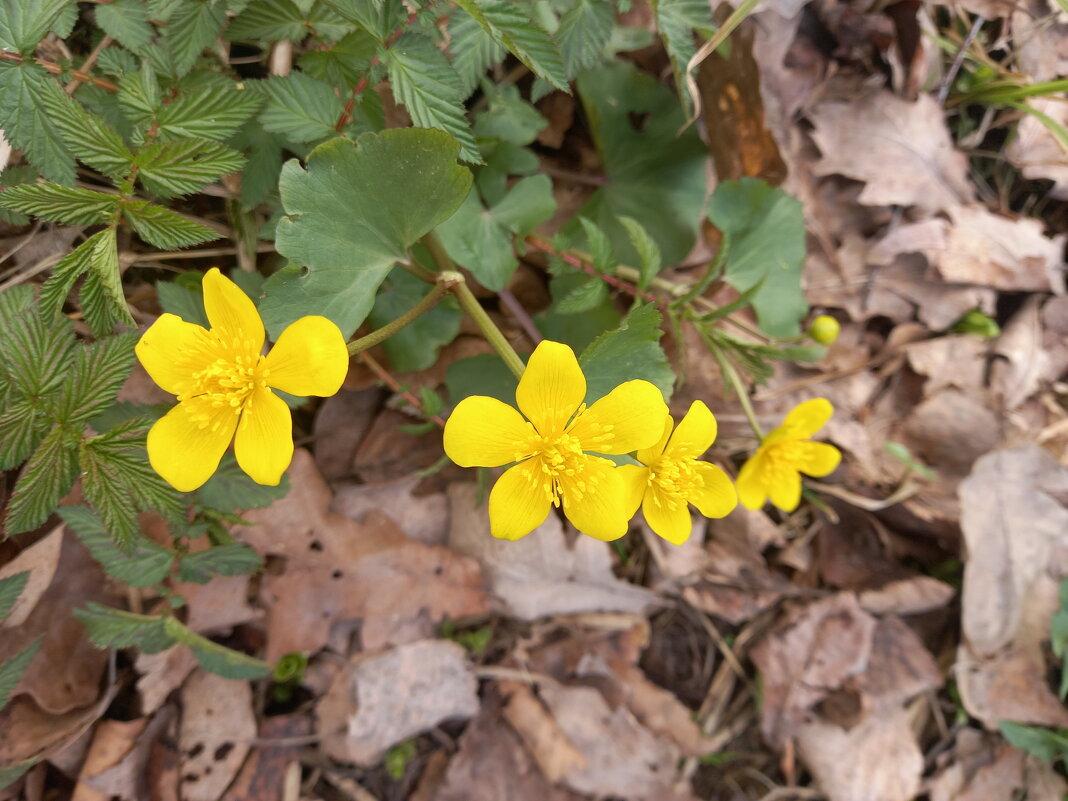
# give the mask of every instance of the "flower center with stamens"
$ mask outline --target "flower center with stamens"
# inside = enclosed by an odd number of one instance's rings
[[[650,467],[650,482],[661,490],[653,496],[655,500],[663,499],[669,510],[674,511],[680,504],[685,507],[692,492],[704,486],[703,478],[696,468],[696,461],[691,458],[666,453]]]
[[[593,489],[596,482],[585,468],[589,458],[583,451],[582,444],[577,437],[565,433],[551,437],[544,437],[533,433],[527,444],[532,457],[537,460],[540,468],[534,479],[539,484],[547,499],[555,506],[559,506],[561,498],[561,480],[567,480],[569,493],[573,500],[578,500]]]
[[[235,339],[231,344],[216,340],[194,353],[185,354],[190,376],[178,398],[200,428],[218,428],[222,417],[228,412],[238,415],[248,415],[252,410],[252,395],[257,388],[266,388],[269,371],[264,365],[264,357],[252,351],[250,342]]]

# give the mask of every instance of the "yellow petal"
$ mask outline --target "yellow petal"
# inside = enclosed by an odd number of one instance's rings
[[[227,346],[244,353],[259,355],[265,339],[264,326],[254,303],[234,282],[227,278],[216,268],[211,268],[203,278],[203,290],[205,310],[213,332]]]
[[[190,353],[195,353],[206,347],[211,347],[213,341],[207,331],[199,325],[189,323],[172,314],[164,313],[144,333],[135,347],[137,357],[154,382],[167,392],[176,395],[181,394],[184,385],[191,380],[191,371],[184,365]]]
[[[443,435],[444,450],[451,460],[462,467],[497,467],[516,461],[529,455],[531,451],[528,443],[534,432],[514,408],[494,398],[483,396],[470,396],[459,403],[447,420]]]
[[[767,483],[767,492],[772,503],[784,512],[793,512],[799,504],[801,495],[801,476],[796,470],[785,468],[776,471]]]
[[[705,517],[714,518],[722,518],[729,514],[736,506],[738,502],[738,496],[734,486],[727,475],[717,466],[704,462],[697,462],[695,466],[703,481],[703,486],[691,492],[687,498]]]
[[[668,411],[660,390],[648,381],[632,380],[618,386],[579,415],[576,419],[569,432],[579,440],[583,450],[616,455],[651,447],[661,438]]]
[[[147,449],[150,463],[159,475],[177,490],[184,492],[195,490],[206,482],[216,470],[223,454],[229,445],[238,422],[238,415],[229,406],[212,409],[202,404],[183,402],[173,408],[150,429],[147,439]],[[205,411],[209,412],[206,420],[200,415]]]
[[[643,515],[650,528],[660,537],[676,545],[681,545],[691,536],[693,525],[686,501],[678,496],[669,496],[656,486],[652,486],[646,494],[642,506]]]
[[[266,377],[268,385],[300,397],[312,395],[326,397],[333,395],[340,389],[348,370],[349,356],[344,338],[336,324],[322,316],[307,316],[297,320],[285,329],[265,359],[264,366],[270,371]]]
[[[674,422],[670,414],[666,416],[663,430],[659,441],[650,447],[639,449],[636,454],[637,460],[643,464],[648,465],[654,464],[661,456],[671,436],[674,426]]]
[[[506,470],[490,491],[488,506],[491,534],[498,539],[516,540],[531,532],[543,523],[549,514],[552,504],[542,486],[543,479],[539,459],[530,459]]]
[[[667,446],[672,453],[693,459],[697,458],[710,448],[717,435],[717,423],[712,413],[702,401],[696,400],[692,404],[684,417],[677,426]]]
[[[628,512],[628,518],[634,516],[641,504],[648,487],[650,472],[648,467],[636,465],[624,465],[617,468],[617,472],[623,481],[624,491],[624,507]]]
[[[753,510],[760,509],[765,503],[767,496],[764,473],[765,451],[761,448],[744,464],[740,471],[736,484],[736,488],[740,502],[747,508]]]
[[[256,482],[263,485],[276,486],[291,462],[294,450],[291,412],[284,401],[268,389],[258,387],[247,400],[238,427],[235,442],[235,455],[240,468]]]
[[[582,468],[573,475],[561,476],[560,483],[564,514],[579,531],[597,539],[608,541],[618,539],[627,533],[630,516],[627,512],[623,480],[610,460],[589,456],[582,460]]]
[[[818,442],[799,442],[792,445],[790,449],[792,464],[801,472],[814,477],[820,477],[828,475],[837,468],[841,460],[841,453],[837,448],[829,444]]]
[[[816,398],[804,402],[795,407],[785,418],[780,428],[788,432],[791,438],[800,439],[805,439],[809,438],[825,425],[832,415],[834,410],[832,404],[825,398]]]
[[[562,433],[567,422],[583,401],[586,391],[586,381],[573,351],[567,345],[547,340],[540,343],[530,357],[519,383],[516,394],[518,408],[532,422],[539,433],[544,436],[554,436]]]

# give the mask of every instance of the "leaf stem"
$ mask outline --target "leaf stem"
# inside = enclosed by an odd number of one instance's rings
[[[60,75],[66,73],[85,83],[89,83],[101,89],[111,92],[117,92],[119,88],[117,84],[107,80],[94,77],[80,70],[68,69],[58,64],[41,59],[33,59],[32,61],[52,74]],[[20,54],[8,51],[0,51],[0,60],[5,60],[24,64],[27,60]]]
[[[391,322],[360,338],[349,342],[347,346],[349,354],[353,356],[382,342],[411,323],[421,315],[435,306],[450,290],[454,282],[450,275],[443,273],[438,279],[432,289],[416,304]]]
[[[765,437],[763,430],[759,423],[750,399],[737,370],[723,351],[714,343],[701,326],[697,326],[698,332],[719,366],[725,380],[736,394],[748,423],[759,441],[763,441]]]

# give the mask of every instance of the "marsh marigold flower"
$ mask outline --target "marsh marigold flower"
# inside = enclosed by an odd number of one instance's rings
[[[659,389],[645,380],[631,380],[619,386],[587,408],[583,402],[587,383],[572,349],[564,344],[543,340],[531,356],[515,393],[519,411],[499,400],[484,396],[471,396],[458,403],[444,429],[445,454],[462,467],[497,467],[516,462],[497,480],[489,496],[490,533],[499,538],[515,540],[534,530],[546,519],[552,507],[561,505],[566,516],[578,530],[597,539],[612,540],[626,533],[630,516],[626,507],[623,480],[612,460],[590,455],[589,451],[619,456],[654,444],[660,435],[667,408]]]
[[[624,479],[628,496],[628,508],[632,514],[641,506],[646,521],[654,532],[671,543],[680,545],[689,538],[693,527],[688,508],[691,503],[706,517],[721,518],[730,513],[737,504],[737,494],[729,478],[720,468],[698,459],[714,442],[717,432],[715,417],[703,402],[695,400],[676,428],[670,415],[666,418],[659,441],[651,447],[637,451],[636,456],[641,465],[625,465],[618,468]]]
[[[826,476],[835,470],[841,459],[841,453],[833,445],[808,440],[833,416],[833,406],[827,399],[817,398],[799,404],[786,417],[780,427],[769,433],[754,455],[743,465],[737,480],[737,488],[740,501],[746,508],[759,509],[768,497],[774,505],[789,513],[798,507],[801,495],[801,473],[815,477]]]
[[[254,304],[240,288],[213,267],[203,278],[204,303],[210,330],[165,313],[142,335],[135,352],[149,375],[162,389],[176,396],[179,403],[151,427],[146,443],[151,465],[167,482],[182,492],[199,488],[215,471],[231,440],[239,466],[258,484],[277,485],[292,459],[293,450],[291,410],[272,388],[300,396],[330,396],[338,391],[347,373],[348,355],[345,341],[336,324],[321,316],[304,316],[285,329],[267,356],[262,355],[266,331]]]

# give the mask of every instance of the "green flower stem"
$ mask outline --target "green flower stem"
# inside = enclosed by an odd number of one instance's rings
[[[747,421],[760,442],[764,441],[765,435],[760,425],[747,392],[736,369],[729,359],[715,343],[711,341],[705,333],[698,327],[698,331],[720,368],[724,378],[731,386],[738,398]]]
[[[525,364],[468,287],[462,274],[457,271],[455,264],[433,232],[425,235],[420,241],[429,251],[441,271],[438,276],[439,283],[448,275],[451,290],[461,307],[475,322],[486,339],[517,378],[521,378],[525,368]]]
[[[363,337],[349,342],[347,346],[349,355],[353,356],[382,342],[411,323],[422,314],[434,307],[450,290],[455,282],[450,276],[443,274],[437,278],[431,291],[414,306],[404,313],[389,323]]]
[[[463,310],[469,314],[478,326],[486,339],[517,378],[521,378],[525,368],[524,363],[465,283],[459,283],[452,286],[452,291]]]

